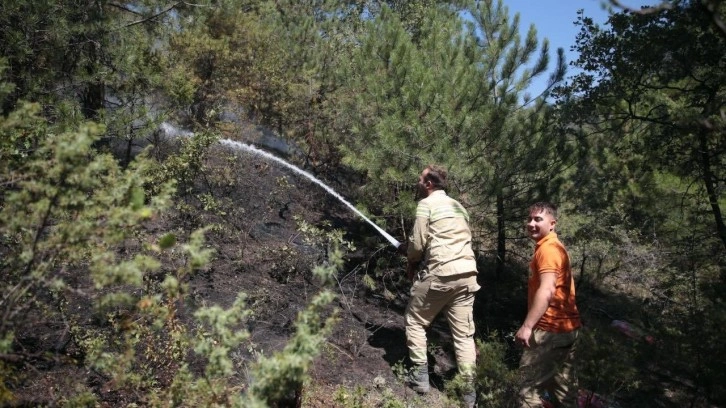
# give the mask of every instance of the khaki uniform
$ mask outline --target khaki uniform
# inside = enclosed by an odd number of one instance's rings
[[[474,295],[480,288],[476,280],[477,271],[475,259],[471,244],[471,233],[468,225],[469,217],[464,207],[455,200],[447,196],[443,190],[436,190],[418,203],[416,214],[416,219],[408,246],[407,255],[409,263],[422,262],[422,268],[411,290],[411,297],[406,310],[405,321],[407,344],[411,361],[415,364],[427,364],[426,330],[440,312],[444,312],[451,330],[458,367],[461,373],[472,373],[475,366],[475,355],[473,309]]]

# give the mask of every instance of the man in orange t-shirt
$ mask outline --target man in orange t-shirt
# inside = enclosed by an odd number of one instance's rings
[[[536,242],[534,255],[530,264],[530,275],[528,283],[528,312],[524,322],[515,335],[515,340],[525,347],[519,366],[523,376],[523,385],[520,391],[521,407],[542,407],[542,396],[548,393],[550,402],[555,406],[576,407],[577,383],[573,367],[576,342],[581,324],[579,313],[575,301],[575,289],[569,257],[566,248],[559,240],[554,230],[557,220],[557,209],[552,203],[538,202],[530,207],[527,228],[530,238]]]

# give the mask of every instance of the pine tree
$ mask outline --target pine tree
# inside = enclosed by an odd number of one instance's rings
[[[497,258],[502,266],[506,255],[505,243],[513,221],[521,219],[522,203],[539,194],[546,196],[552,194],[555,183],[550,181],[563,161],[563,142],[559,135],[548,130],[554,125],[552,113],[545,102],[547,94],[532,99],[524,92],[534,77],[545,73],[549,59],[546,41],[532,67],[527,66],[537,50],[536,30],[531,28],[523,44],[520,39],[517,18],[512,23],[503,3],[469,2],[462,10],[440,5],[429,9],[414,37],[394,12],[384,7],[377,19],[369,22],[369,31],[355,57],[349,94],[354,96],[345,111],[355,119],[343,148],[347,164],[366,172],[369,181],[364,189],[377,202],[393,203],[384,212],[407,216],[412,200],[411,191],[403,186],[412,182],[425,164],[435,162],[447,165],[455,177],[452,192],[472,207],[480,237],[490,230],[497,230]],[[551,80],[551,86],[561,79],[564,72],[562,51]]]

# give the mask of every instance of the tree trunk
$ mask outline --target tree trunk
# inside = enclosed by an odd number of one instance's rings
[[[723,216],[718,201],[718,195],[714,186],[714,175],[711,166],[706,132],[699,132],[700,155],[702,170],[702,177],[707,193],[715,223],[717,232],[724,246],[726,250],[726,226],[724,223]]]
[[[496,218],[497,216],[497,246],[496,269],[496,279],[499,280],[503,271],[506,253],[506,234],[505,227],[504,204],[504,198],[501,189],[497,193],[496,199],[497,203]]]

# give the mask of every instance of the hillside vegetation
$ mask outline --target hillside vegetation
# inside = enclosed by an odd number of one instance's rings
[[[532,249],[522,229],[526,209],[533,201],[548,200],[560,205],[559,235],[571,252],[585,330],[579,351],[581,402],[606,407],[726,407],[726,351],[720,335],[726,320],[726,226],[722,212],[726,202],[726,7],[721,0],[670,1],[641,12],[615,12],[603,27],[581,14],[577,22],[578,74],[565,81],[567,63],[532,26],[525,37],[502,1],[300,1],[232,0],[166,3],[158,1],[16,0],[0,3],[0,308],[0,406],[457,407],[458,401],[453,352],[444,320],[431,327],[432,393],[420,397],[402,385],[407,355],[402,315],[409,295],[403,259],[375,229],[320,186],[272,160],[220,141],[251,142],[317,177],[400,242],[412,226],[416,175],[430,162],[447,166],[453,179],[448,192],[469,209],[482,287],[476,298],[478,407],[515,407],[519,350],[511,339],[525,314],[527,265]],[[540,75],[551,81],[542,95],[528,95],[527,86]]]

